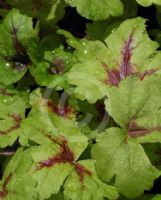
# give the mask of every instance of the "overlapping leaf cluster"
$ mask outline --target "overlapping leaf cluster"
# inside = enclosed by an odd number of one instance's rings
[[[137,12],[137,5],[135,1],[128,2],[117,0],[100,1],[92,0],[90,4],[85,0],[80,1],[76,0],[26,1],[8,0],[0,1],[1,10],[0,37],[0,149],[2,174],[0,184],[0,199],[5,200],[103,200],[147,199],[159,200],[161,195],[144,195],[144,191],[150,190],[155,182],[161,175],[161,66],[161,54],[158,43],[152,40],[146,30],[146,20],[141,17],[134,17]],[[78,13],[84,17],[95,21],[87,24],[86,37],[81,38],[75,37],[69,32],[61,29],[57,22],[62,19],[68,6],[75,7]],[[151,1],[143,1],[136,1],[143,6],[157,5],[160,11],[161,0]],[[128,9],[134,7],[134,12],[128,14]],[[120,17],[107,19],[111,16]]]

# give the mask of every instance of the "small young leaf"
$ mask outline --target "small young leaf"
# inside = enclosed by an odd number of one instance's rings
[[[63,88],[68,88],[67,73],[68,70],[75,64],[75,60],[73,55],[69,52],[65,51],[63,47],[61,45],[60,47],[50,52],[45,52],[44,61],[37,64],[39,65],[32,67],[30,71],[33,76],[34,76],[37,83],[41,86],[45,86],[49,88],[57,88],[55,89],[60,90]]]

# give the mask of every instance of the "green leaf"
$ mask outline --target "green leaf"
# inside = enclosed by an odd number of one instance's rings
[[[161,1],[159,0],[136,0],[139,4],[146,7],[150,6],[154,3],[155,4],[161,5]]]
[[[66,181],[65,184],[64,189],[65,189],[64,193],[65,199],[70,200],[103,200],[103,197],[107,197],[109,199],[116,199],[118,198],[118,194],[115,188],[115,187],[105,184],[99,180],[95,171],[94,162],[93,160],[88,160],[84,161],[79,161],[78,163],[90,170],[92,172],[92,176],[86,176],[84,179],[83,183],[81,182],[80,181],[76,171],[73,171]]]
[[[34,76],[37,83],[42,86],[46,86],[49,88],[57,88],[55,89],[60,90],[63,88],[68,88],[67,76],[67,72],[72,66],[75,62],[75,60],[73,56],[70,52],[65,51],[63,47],[61,45],[60,47],[52,51],[45,52],[44,59],[44,61],[39,63],[36,67],[31,68],[31,74]]]
[[[101,0],[99,3],[97,0],[91,0],[89,5],[89,2],[85,0],[80,1],[78,0],[65,0],[66,3],[73,7],[76,7],[77,10],[80,15],[89,19],[96,20],[102,20],[107,19],[110,15],[113,16],[120,16],[123,12],[123,5],[121,1],[119,0],[104,0],[106,1]]]
[[[90,103],[95,103],[98,99],[102,99],[105,95],[106,91],[106,85],[101,81],[106,79],[106,76],[105,71],[100,62],[96,60],[88,60],[77,64],[71,69],[69,74],[68,75],[68,79],[69,83],[76,86],[75,90],[74,91],[75,96],[80,99],[83,100],[87,99],[89,102]]]
[[[6,88],[2,87],[0,87],[0,147],[4,147],[12,145],[16,140],[21,133],[22,135],[22,131],[20,127],[21,125],[22,119],[23,119],[25,115],[26,103],[24,98],[17,94],[11,93],[16,91],[7,90]]]
[[[16,37],[15,35],[14,35],[16,31],[17,38],[21,45],[27,46],[28,44],[28,40],[37,36],[37,30],[35,30],[33,29],[33,25],[32,18],[29,17],[25,15],[23,15],[16,9],[12,9],[8,14],[3,21],[2,26],[4,27],[5,31],[9,33],[10,35],[10,37]],[[25,27],[24,25],[25,23]]]
[[[140,196],[145,190],[149,190],[152,186],[155,178],[156,178],[160,175],[158,170],[150,163],[149,159],[145,153],[143,147],[139,144],[132,141],[127,141],[126,137],[126,133],[122,129],[116,128],[111,128],[106,131],[102,134],[97,137],[97,142],[94,146],[92,150],[92,155],[95,160],[96,158],[96,169],[100,177],[105,181],[109,181],[115,177],[115,184],[119,191],[121,193],[129,198],[135,198]]]
[[[16,82],[23,77],[26,72],[29,65],[31,64],[29,56],[27,52],[27,47],[29,44],[30,39],[36,37],[37,33],[37,31],[33,29],[33,25],[32,18],[30,18],[26,16],[21,14],[18,10],[14,9],[7,14],[7,15],[0,26],[0,69],[1,73],[0,78],[0,82],[5,84],[8,85]]]
[[[106,83],[105,85],[104,81],[106,78],[106,72],[101,62],[107,62],[108,60],[108,56],[109,52],[107,48],[102,42],[98,41],[90,41],[86,39],[83,39],[78,42],[77,40],[66,34],[67,40],[69,44],[70,45],[75,48],[75,54],[74,54],[78,61],[77,60],[78,63],[74,65],[71,69],[68,74],[68,80],[71,85],[75,85],[76,87],[74,91],[75,96],[82,100],[88,99],[87,100],[91,103],[95,103],[97,100],[102,98],[106,92]]]
[[[2,185],[0,194],[0,198],[7,200],[13,199],[20,200],[24,199],[25,200],[36,200],[38,196],[38,195],[35,189],[34,188],[36,187],[36,183],[35,181],[27,172],[31,166],[32,162],[32,159],[28,152],[23,152],[23,150],[24,149],[20,148],[19,149],[16,153],[11,159],[7,165],[5,169],[3,178],[2,179]]]
[[[136,77],[130,77],[122,81],[119,88],[113,88],[108,91],[108,95],[109,99],[105,101],[106,109],[115,121],[117,123],[127,132],[127,137],[138,142],[143,143],[151,142],[149,143],[157,142],[161,142],[160,131],[161,133],[161,125],[160,121],[161,117],[161,109],[160,111],[161,104],[161,99],[160,90],[161,92],[160,76],[154,75],[148,77],[141,81]]]

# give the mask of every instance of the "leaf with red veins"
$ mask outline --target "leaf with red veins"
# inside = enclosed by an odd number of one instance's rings
[[[37,167],[37,170],[39,170],[43,168],[48,168],[53,167],[57,164],[64,163],[68,163],[72,166],[74,166],[75,170],[76,170],[78,175],[81,182],[83,182],[84,178],[85,175],[90,176],[93,174],[87,169],[80,164],[75,162],[77,161],[75,159],[74,153],[70,148],[68,144],[68,141],[64,138],[66,137],[61,137],[60,142],[60,143],[58,142],[50,136],[46,136],[50,139],[51,139],[54,143],[59,144],[60,148],[60,152],[56,155],[52,157],[48,158],[48,160],[40,161]]]
[[[124,22],[114,31],[112,33],[105,41],[110,51],[111,59],[111,63],[109,68],[109,62],[106,62],[106,68],[104,64],[107,74],[107,78],[106,83],[111,85],[118,86],[120,81],[133,74],[139,76],[142,80],[146,75],[150,75],[156,72],[160,67],[155,65],[155,64],[159,62],[154,63],[154,66],[148,66],[150,62],[151,58],[157,51],[158,44],[150,40],[150,39],[146,32],[145,25],[145,20],[138,17]],[[154,60],[158,60],[157,56],[153,56]],[[117,48],[116,50],[116,46],[118,46]]]
[[[95,200],[102,200],[104,196],[110,199],[117,199],[118,195],[116,189],[113,187],[105,184],[98,179],[95,169],[95,161],[93,160],[78,161],[78,158],[80,155],[75,147],[76,146],[82,146],[80,137],[76,138],[79,141],[74,140],[74,145],[72,139],[73,138],[69,139],[63,136],[59,137],[52,135],[47,134],[45,135],[51,142],[51,144],[40,146],[30,148],[30,149],[34,162],[30,172],[34,178],[37,182],[37,191],[39,192],[40,200],[47,199],[53,194],[57,194],[63,186],[65,192],[64,196],[68,196],[68,192],[73,191],[73,195],[76,191],[75,199],[72,194],[70,197],[71,200],[79,199],[83,196],[82,200],[86,200],[85,196],[86,197],[95,197]],[[94,187],[99,189],[97,196]],[[79,196],[77,195],[83,193],[83,195]],[[90,200],[94,198],[89,198]]]
[[[5,148],[7,146],[11,146],[17,139],[22,132],[21,126],[23,118],[24,120],[26,105],[26,98],[24,101],[24,97],[20,95],[16,92],[16,90],[6,88],[7,90],[8,91],[4,91],[6,95],[0,95],[0,146],[1,148]],[[11,95],[10,96],[10,92],[15,92],[15,94]]]
[[[1,192],[0,190],[0,198],[3,199],[7,194],[7,186],[12,176],[13,175],[9,175],[6,179],[3,185],[2,190]]]
[[[161,97],[160,93],[161,89],[161,81],[160,76],[153,75],[140,81],[139,77],[129,77],[121,81],[119,87],[109,88],[108,93],[109,99],[105,100],[106,110],[109,114],[114,120],[125,132],[124,132],[128,139],[132,138],[136,140],[140,143],[151,142],[161,142]]]
[[[69,106],[64,106],[58,105],[58,106],[53,103],[53,102],[49,100],[47,103],[48,108],[54,113],[59,116],[62,117],[66,117],[66,118],[70,117],[73,112],[73,109]]]
[[[21,118],[19,115],[13,115],[9,116],[13,119],[14,123],[14,125],[6,130],[4,131],[0,131],[0,135],[4,135],[8,134],[17,129],[20,128],[20,123],[22,119]]]
[[[116,190],[115,187],[111,186],[108,185],[102,182],[97,176],[97,174],[95,170],[95,161],[93,160],[82,160],[77,162],[77,172],[74,170],[71,172],[65,183],[64,188],[64,193],[65,199],[78,200],[101,200],[105,197],[112,200],[114,199],[118,199],[118,195]],[[78,179],[78,171],[80,175]],[[90,171],[88,170],[85,169],[90,169]]]
[[[107,73],[108,78],[107,79],[105,82],[111,85],[118,86],[121,80],[125,79],[128,76],[135,73],[135,68],[133,64],[131,62],[132,52],[133,48],[134,36],[134,32],[132,32],[129,36],[127,40],[124,43],[123,47],[121,51],[121,60],[118,66],[118,69],[109,69],[107,65],[108,64],[102,63]]]

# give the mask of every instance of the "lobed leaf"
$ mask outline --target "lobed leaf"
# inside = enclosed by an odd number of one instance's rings
[[[94,146],[92,150],[92,155],[95,160],[96,158],[96,169],[100,177],[105,181],[109,181],[115,177],[115,184],[118,189],[118,191],[124,195],[129,198],[134,198],[138,197],[143,194],[144,190],[149,190],[153,185],[154,179],[160,175],[160,172],[151,164],[149,159],[144,151],[143,147],[139,144],[132,141],[126,141],[126,133],[122,129],[116,128],[110,128],[104,133],[97,137],[97,142]]]
[[[38,194],[35,189],[36,185],[36,181],[27,173],[28,169],[31,167],[32,161],[31,155],[26,152],[24,152],[22,148],[19,148],[19,149],[16,153],[11,159],[7,165],[5,170],[4,173],[1,184],[0,199],[9,200],[11,199],[22,200],[22,198],[25,200],[37,200],[38,198]]]
[[[3,20],[2,24],[0,24],[0,72],[1,70],[0,82],[6,85],[8,85],[16,82],[23,77],[26,72],[29,65],[31,65],[31,62],[27,51],[27,47],[31,38],[36,38],[37,32],[33,27],[33,25],[32,18],[26,16],[21,14],[18,10],[14,9],[12,9]]]
[[[106,94],[109,87],[114,86],[119,86],[120,82],[127,77],[133,75],[137,76],[142,80],[147,76],[156,73],[160,73],[160,59],[161,55],[159,51],[156,51],[158,47],[158,44],[150,39],[146,33],[145,24],[145,20],[139,17],[133,19],[127,20],[124,22],[105,39],[106,45],[99,41],[90,41],[83,39],[78,46],[78,44],[74,44],[75,50],[75,55],[78,57],[79,63],[73,66],[68,74],[68,80],[70,84],[76,86],[74,92],[76,96],[82,100],[87,99],[91,103],[95,103],[98,99],[102,99]]]
[[[20,134],[22,134],[21,125],[21,123],[25,116],[25,110],[27,106],[24,98],[19,95],[21,94],[14,94],[15,91],[9,90],[4,87],[0,87],[0,147],[2,147],[11,146],[17,139]]]

